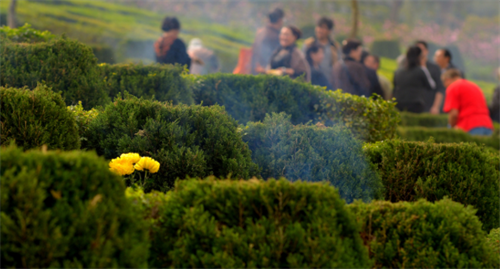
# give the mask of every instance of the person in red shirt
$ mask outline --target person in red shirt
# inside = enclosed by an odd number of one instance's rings
[[[463,79],[460,71],[456,69],[450,69],[443,73],[441,78],[446,88],[446,95],[444,107],[444,111],[449,113],[449,125],[454,128],[462,129],[472,135],[491,135],[492,133],[493,127],[486,101],[481,89],[475,84],[467,80]]]

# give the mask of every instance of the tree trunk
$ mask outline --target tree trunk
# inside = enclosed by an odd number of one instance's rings
[[[7,22],[9,27],[11,28],[15,28],[17,27],[16,14],[16,8],[17,0],[11,0],[10,6],[9,6]]]
[[[359,13],[358,4],[357,0],[351,0],[352,7],[351,12],[352,10],[352,28],[350,36],[350,38],[356,38],[358,35],[358,31]]]
[[[391,12],[390,19],[394,26],[395,25],[398,23],[399,12],[402,6],[403,2],[403,0],[393,0],[391,8]]]

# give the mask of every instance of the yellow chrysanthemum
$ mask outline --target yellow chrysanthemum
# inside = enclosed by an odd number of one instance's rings
[[[130,160],[121,158],[119,157],[120,158],[113,159],[109,164],[110,170],[120,175],[129,175],[133,173],[134,171],[134,167]]]
[[[134,167],[137,170],[142,171],[145,169],[149,170],[149,172],[154,173],[158,172],[160,166],[159,162],[158,162],[153,159],[149,157],[142,157],[140,160]]]
[[[126,153],[122,154],[121,154],[120,158],[123,159],[127,160],[133,164],[136,164],[141,158],[141,156],[137,153]]]

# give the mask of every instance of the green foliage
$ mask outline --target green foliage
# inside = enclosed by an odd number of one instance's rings
[[[178,65],[174,66],[170,65],[142,65],[126,64],[112,65],[102,64],[99,65],[107,92],[110,97],[115,97],[119,95],[123,97],[125,92],[137,97],[141,97],[150,99],[154,96],[156,100],[163,101],[170,101],[174,104],[184,103],[185,104],[193,104],[192,89],[189,85],[188,80],[183,80],[183,74],[184,70],[182,66]]]
[[[359,236],[358,226],[335,189],[327,184],[297,182],[292,183],[284,179],[264,181],[254,179],[247,181],[217,180],[213,178],[202,180],[192,180],[178,181],[174,190],[166,194],[166,202],[160,207],[157,222],[153,229],[151,253],[149,265],[156,268],[172,267],[177,268],[191,267],[196,268],[317,268],[321,267],[336,268],[362,268],[371,266],[367,252]]]
[[[500,228],[496,228],[491,230],[487,237],[487,242],[489,246],[489,248],[493,250],[493,252],[497,255],[497,259],[500,259]]]
[[[398,40],[376,40],[372,43],[370,53],[381,57],[387,57],[385,58],[395,59],[401,54],[400,45]]]
[[[46,145],[50,149],[60,149],[65,150],[78,149],[80,145],[78,130],[74,117],[66,108],[63,100],[59,94],[53,92],[44,85],[40,85],[32,91],[26,89],[8,88],[0,87],[0,106],[2,109],[0,116],[0,145],[10,144],[13,140],[19,146],[25,149],[36,148]]]
[[[452,129],[446,128],[435,128],[413,127],[406,128],[398,128],[398,135],[401,139],[409,141],[426,141],[432,136],[433,141],[437,143],[448,143],[471,142],[486,146],[493,149],[500,150],[500,138],[498,134],[489,136],[474,136],[467,133],[461,130]]]
[[[224,177],[230,175],[236,178],[247,178],[257,174],[257,166],[251,161],[251,153],[238,132],[236,122],[224,112],[223,108],[218,106],[209,107],[180,105],[176,106],[159,102],[140,99],[131,96],[124,100],[119,99],[105,108],[90,125],[86,136],[88,140],[86,145],[87,149],[95,149],[99,155],[103,155],[108,159],[116,158],[123,153],[135,152],[143,156],[151,157],[160,163],[160,171],[152,176],[145,187],[148,192],[153,189],[164,191],[172,187],[176,178],[197,177],[203,177],[211,175]]]
[[[89,127],[91,121],[95,119],[99,113],[97,109],[85,110],[84,109],[82,105],[81,100],[77,105],[73,106],[69,106],[67,107],[68,109],[72,114],[76,121],[78,127],[78,131],[80,138],[80,140],[84,140],[86,141],[85,135]]]
[[[301,180],[314,182],[325,181],[338,189],[341,197],[349,203],[356,199],[368,201],[374,198],[383,198],[383,188],[380,178],[372,170],[364,155],[361,142],[353,138],[350,131],[340,126],[328,127],[321,126],[301,125],[293,126],[290,121],[290,117],[282,113],[266,117],[262,123],[255,123],[249,122],[242,131],[244,141],[247,142],[252,153],[252,160],[262,169],[261,175],[264,179],[284,177],[292,181]]]
[[[114,50],[111,47],[107,46],[98,45],[95,45],[91,46],[93,52],[97,59],[98,63],[102,63],[115,64],[116,62],[116,58],[114,54]]]
[[[327,91],[317,86],[292,80],[287,77],[263,76],[252,76],[225,74],[213,74],[200,77],[194,83],[195,102],[207,106],[218,104],[224,107],[229,114],[241,123],[245,124],[250,121],[262,121],[266,114],[284,112],[290,115],[293,124],[306,123],[310,121],[323,122],[328,126],[340,123],[350,128],[354,135],[364,140],[371,141],[378,141],[394,137],[399,117],[392,101],[369,99],[340,92]]]
[[[448,127],[448,115],[446,114],[435,115],[428,113],[419,113],[421,114],[406,112],[400,112],[401,118],[401,126],[408,127],[428,127],[432,128],[443,127]]]
[[[475,215],[475,210],[447,199],[435,202],[431,203],[424,200],[412,203],[404,202],[394,203],[379,201],[368,204],[357,202],[348,206],[356,216],[358,222],[362,227],[361,236],[370,250],[370,256],[375,262],[374,268],[499,268],[499,259],[493,253],[486,239],[486,233],[481,230],[481,223]]]
[[[422,198],[432,201],[436,201],[442,199],[446,196],[465,205],[473,205],[477,210],[477,215],[483,223],[483,229],[487,230],[499,227],[499,208],[500,184],[499,157],[484,149],[473,144],[464,143],[458,144],[437,144],[432,141],[426,142],[410,142],[393,140],[365,145],[365,152],[377,169],[382,179],[385,189],[385,200],[393,202],[404,201],[415,201]]]
[[[26,23],[24,26],[17,28],[12,28],[5,26],[0,27],[0,40],[18,43],[27,43],[46,42],[50,40],[55,38],[56,36],[52,34],[48,31],[41,31],[33,29],[30,24]]]
[[[89,47],[76,41],[66,39],[62,38],[46,42],[32,44],[20,43],[8,43],[2,46],[0,54],[0,67],[2,74],[0,81],[0,86],[36,88],[38,82],[43,82],[52,88],[53,91],[61,93],[67,105],[72,105],[82,101],[83,106],[87,109],[107,103],[109,99],[104,91],[100,80],[95,57]]]
[[[1,214],[0,212],[2,246],[1,251],[2,267],[9,268],[100,268],[121,267],[142,268],[147,266],[149,242],[147,238],[147,227],[124,195],[125,190],[122,178],[110,172],[106,162],[93,153],[75,152],[49,152],[31,151],[24,153],[19,149],[10,147],[1,149]]]

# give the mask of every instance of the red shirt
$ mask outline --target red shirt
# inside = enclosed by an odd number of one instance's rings
[[[447,88],[444,109],[445,113],[457,108],[459,112],[457,126],[458,127],[466,131],[479,127],[483,127],[493,129],[493,125],[489,113],[485,98],[480,88],[475,84],[464,79],[461,79],[454,82]]]

